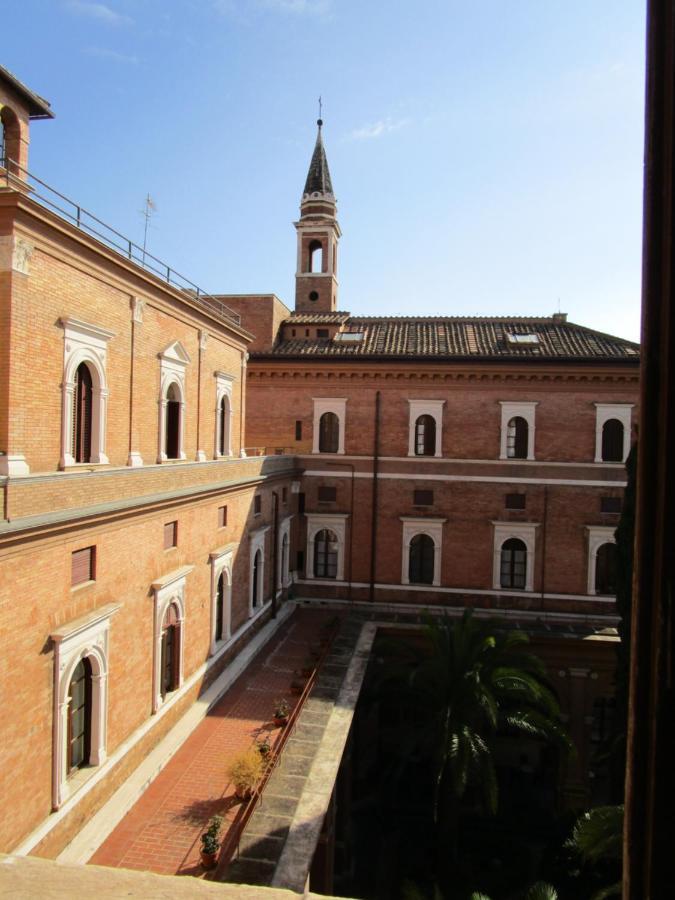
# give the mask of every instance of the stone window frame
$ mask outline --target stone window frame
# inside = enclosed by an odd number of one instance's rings
[[[256,613],[260,611],[265,604],[265,577],[266,567],[265,544],[265,535],[270,529],[270,525],[266,525],[249,532],[249,572],[248,595],[248,614],[250,619]],[[253,603],[253,577],[255,556],[258,550],[261,552],[261,568],[257,588],[258,595],[256,604]]]
[[[238,544],[230,543],[211,552],[209,556],[211,567],[211,628],[210,655],[213,656],[217,651],[231,640],[232,632],[232,592],[234,552]],[[217,640],[216,635],[217,611],[216,607],[217,599],[217,588],[221,573],[226,575],[226,590],[224,598],[223,619],[223,627],[224,635],[222,639]]]
[[[423,534],[429,537],[434,542],[434,569],[432,586],[437,587],[441,586],[442,544],[443,525],[447,522],[447,518],[402,517],[400,517],[402,524],[402,551],[401,574],[401,584],[406,585],[411,584],[409,577],[410,547],[411,541],[416,535]]]
[[[306,552],[305,558],[307,579],[335,582],[344,582],[346,535],[346,525],[350,515],[346,513],[306,513],[307,527]],[[338,547],[337,552],[336,577],[328,579],[317,579],[314,573],[314,549],[316,534],[325,529],[329,530],[336,535]]]
[[[187,575],[195,568],[191,564],[173,571],[153,582],[151,586],[153,595],[153,669],[152,692],[152,714],[157,713],[182,686],[184,678],[183,674],[185,638],[185,596]],[[162,698],[161,687],[161,650],[163,625],[167,611],[173,603],[177,610],[178,639],[176,684],[174,692]]]
[[[319,450],[320,427],[319,425],[321,417],[324,413],[331,412],[337,416],[339,424],[339,430],[338,449],[336,455],[344,455],[345,451],[345,442],[346,408],[347,398],[312,398],[313,404],[313,444],[312,453],[324,455],[333,455]]]
[[[623,465],[630,450],[632,419],[632,410],[635,404],[611,403],[602,403],[596,402],[596,434],[594,462],[606,465]],[[623,426],[623,452],[621,462],[607,462],[602,460],[602,448],[603,426],[609,419],[617,419]]]
[[[499,459],[517,462],[522,462],[523,460],[507,456],[507,434],[509,421],[515,417],[522,417],[528,425],[528,446],[526,460],[533,461],[535,457],[536,407],[539,401],[499,401],[501,408],[500,453]]]
[[[175,341],[170,344],[159,354],[160,366],[160,385],[158,402],[159,412],[158,451],[157,463],[174,462],[173,458],[169,460],[166,453],[165,439],[167,400],[168,391],[172,384],[176,384],[180,397],[179,406],[178,443],[178,460],[186,460],[184,444],[185,424],[186,369],[190,361],[190,357],[180,341]]]
[[[435,441],[435,451],[433,457],[426,458],[440,458],[442,454],[442,438],[443,432],[442,428],[443,408],[446,402],[445,400],[419,400],[409,399],[409,433],[408,456],[421,459],[425,456],[418,456],[415,452],[415,428],[417,420],[423,415],[429,415],[434,419],[436,428]]]
[[[279,545],[277,579],[277,584],[282,590],[288,587],[291,582],[290,556],[291,552],[291,523],[294,515],[288,515],[280,522],[278,534]],[[284,535],[288,541],[288,552],[286,572],[282,571],[283,555],[282,550]]]
[[[109,393],[106,379],[107,345],[116,333],[72,317],[61,317],[58,322],[64,333],[64,353],[62,389],[61,444],[60,468],[110,463],[106,453],[106,437],[107,409]],[[88,366],[92,379],[92,417],[90,462],[76,463],[73,444],[74,423],[73,419],[77,369],[82,362]]]
[[[616,544],[615,534],[616,526],[595,526],[587,525],[588,539],[587,574],[587,594],[590,596],[598,596],[595,587],[595,583],[597,563],[597,554],[601,546],[607,543],[611,543]],[[612,596],[610,595],[600,595],[603,596]]]
[[[493,589],[500,592],[509,591],[516,591],[520,593],[533,591],[536,547],[536,530],[540,523],[501,522],[493,521],[494,532],[493,543]],[[501,553],[504,542],[511,539],[517,539],[522,541],[526,548],[526,576],[524,588],[501,588]]]
[[[220,459],[232,456],[232,429],[233,413],[232,404],[234,376],[221,371],[214,372],[216,388],[215,425],[214,459]],[[227,397],[228,413],[228,420],[226,427],[225,453],[220,453],[220,441],[221,419],[222,415],[221,404],[223,397]]]
[[[91,777],[94,768],[104,763],[107,755],[108,662],[110,621],[113,614],[120,608],[120,604],[108,604],[59,628],[50,634],[54,650],[52,789],[52,805],[54,810],[59,809],[67,799]],[[90,752],[89,765],[82,767],[69,777],[68,766],[68,721],[70,698],[70,685],[75,668],[83,658],[88,658],[91,668],[92,694],[91,699]]]

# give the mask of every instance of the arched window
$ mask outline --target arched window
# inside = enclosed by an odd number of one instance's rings
[[[171,604],[167,610],[162,627],[161,648],[161,670],[160,693],[163,698],[178,687],[179,679],[180,618],[176,605]]]
[[[434,557],[435,547],[433,539],[425,534],[417,534],[411,539],[409,547],[409,582],[420,584],[433,584],[434,578]]]
[[[611,462],[623,462],[624,426],[618,419],[613,418],[605,421],[602,430],[602,461]]]
[[[219,407],[218,436],[218,455],[224,456],[229,454],[229,446],[230,442],[229,437],[230,409],[229,397],[224,393],[220,400]]]
[[[85,656],[76,666],[71,679],[69,689],[69,700],[67,745],[68,751],[67,766],[69,773],[89,764],[91,751],[92,676],[91,664]]]
[[[167,459],[178,459],[180,455],[180,393],[178,388],[174,382],[169,387],[167,393],[165,428],[165,452]]]
[[[221,572],[217,583],[215,616],[216,620],[215,627],[215,641],[222,641],[225,636],[224,626],[225,610],[225,593],[226,589],[225,578],[225,573]]]
[[[523,459],[527,459],[528,453],[528,423],[522,416],[515,416],[509,420],[507,427],[506,446],[506,452],[507,458]]]
[[[320,241],[315,240],[310,243],[308,248],[309,252],[309,271],[312,273],[321,273],[323,270],[323,248]]]
[[[418,417],[415,424],[415,455],[420,456],[434,456],[436,449],[436,423],[433,416],[426,414]]]
[[[337,453],[339,446],[339,433],[340,425],[338,415],[332,412],[326,412],[321,415],[319,425],[319,452]]]
[[[11,108],[7,106],[3,106],[0,110],[0,165],[9,168],[10,159],[16,163],[20,163],[20,126],[18,118]],[[15,170],[15,174],[21,174]]]
[[[316,534],[314,541],[314,576],[318,578],[337,578],[338,549],[338,539],[334,532],[327,529],[323,529]]]
[[[526,585],[527,565],[527,549],[525,543],[521,540],[514,537],[505,541],[502,545],[501,550],[500,573],[500,584],[502,588],[524,589]]]
[[[614,595],[616,592],[616,544],[609,542],[601,545],[597,550],[595,576],[595,590],[596,594],[607,595]]]
[[[74,407],[73,412],[73,440],[74,460],[78,463],[87,463],[91,461],[92,434],[93,388],[92,376],[87,364],[83,362],[77,368],[75,378],[75,388],[73,396]]]
[[[252,583],[251,587],[252,593],[252,607],[255,608],[259,605],[259,597],[261,589],[262,567],[262,555],[260,550],[257,550],[254,557],[252,576]]]

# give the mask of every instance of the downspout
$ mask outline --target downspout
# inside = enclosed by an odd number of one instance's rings
[[[277,580],[278,558],[278,533],[279,527],[278,518],[279,500],[277,491],[272,491],[273,503],[273,537],[272,560],[272,618],[277,619]]]
[[[370,591],[369,596],[370,602],[374,602],[375,596],[375,583],[377,548],[377,523],[378,501],[378,475],[379,453],[379,430],[380,408],[380,391],[376,391],[375,398],[374,431],[373,462],[372,505],[371,530],[371,554],[370,577]]]

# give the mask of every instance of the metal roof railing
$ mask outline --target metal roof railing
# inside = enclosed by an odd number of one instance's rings
[[[26,185],[31,188],[30,197],[59,215],[79,229],[94,237],[110,249],[159,278],[169,285],[183,292],[211,313],[218,315],[237,324],[241,324],[241,317],[217,298],[210,295],[189,279],[95,216],[83,207],[53,188],[10,158],[0,156],[0,178],[4,167],[4,180],[6,187],[20,189]]]

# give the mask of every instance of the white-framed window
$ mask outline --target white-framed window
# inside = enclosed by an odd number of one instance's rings
[[[500,401],[501,415],[500,459],[520,459],[535,460],[535,412],[538,401],[528,402],[522,402]]]
[[[187,576],[195,566],[184,566],[152,582],[152,589],[154,598],[153,635],[154,641],[153,664],[152,713],[156,713],[171,693],[179,689],[183,682],[183,659],[185,616],[185,593]]]
[[[630,449],[631,431],[631,419],[633,404],[611,404],[595,403],[596,411],[596,429],[595,462],[607,462],[624,463]]]
[[[314,411],[313,420],[313,453],[331,453],[344,454],[346,411],[347,398],[313,398]]]
[[[228,641],[231,636],[232,576],[233,561],[236,544],[231,543],[210,553],[210,559],[212,568],[211,579],[211,639],[210,652],[212,656],[221,644]]]
[[[587,526],[588,536],[587,589],[588,595],[595,595],[616,596],[616,553],[615,530],[614,526]]]
[[[120,607],[116,604],[108,604],[54,631],[50,636],[54,645],[54,689],[52,784],[52,805],[55,810],[87,779],[92,767],[102,764],[106,758],[107,712],[108,698],[108,654],[110,618]]]
[[[71,317],[66,317],[58,320],[64,332],[64,360],[62,390],[61,444],[60,468],[80,464],[107,464],[106,445],[106,425],[108,392],[106,374],[107,342],[114,337],[114,333]]]
[[[279,542],[277,584],[282,589],[287,588],[291,581],[290,563],[291,535],[291,523],[294,516],[290,515],[282,520],[279,527],[278,538]]]
[[[234,377],[226,373],[217,371],[214,373],[216,384],[215,437],[214,458],[227,457],[232,455],[231,443],[232,421],[232,393]]]
[[[250,541],[249,586],[249,617],[264,605],[265,599],[265,535],[269,530],[269,526],[263,526],[249,533]]]
[[[158,462],[164,462],[171,459],[185,459],[184,442],[185,403],[186,389],[185,384],[186,368],[190,361],[190,357],[180,341],[175,341],[159,354],[160,362],[160,390],[159,401]]]
[[[408,400],[409,406],[409,439],[408,456],[427,456],[440,457],[442,453],[442,416],[445,400]]]
[[[493,522],[494,536],[493,589],[498,590],[516,590],[533,591],[537,523]]]
[[[430,518],[400,517],[402,524],[402,561],[401,584],[424,584],[440,586],[441,582],[442,538],[443,525],[447,520],[443,518]]]
[[[311,579],[328,579],[338,581],[344,581],[346,524],[349,514],[334,513],[316,514],[307,513],[307,538],[306,571],[307,577]]]

